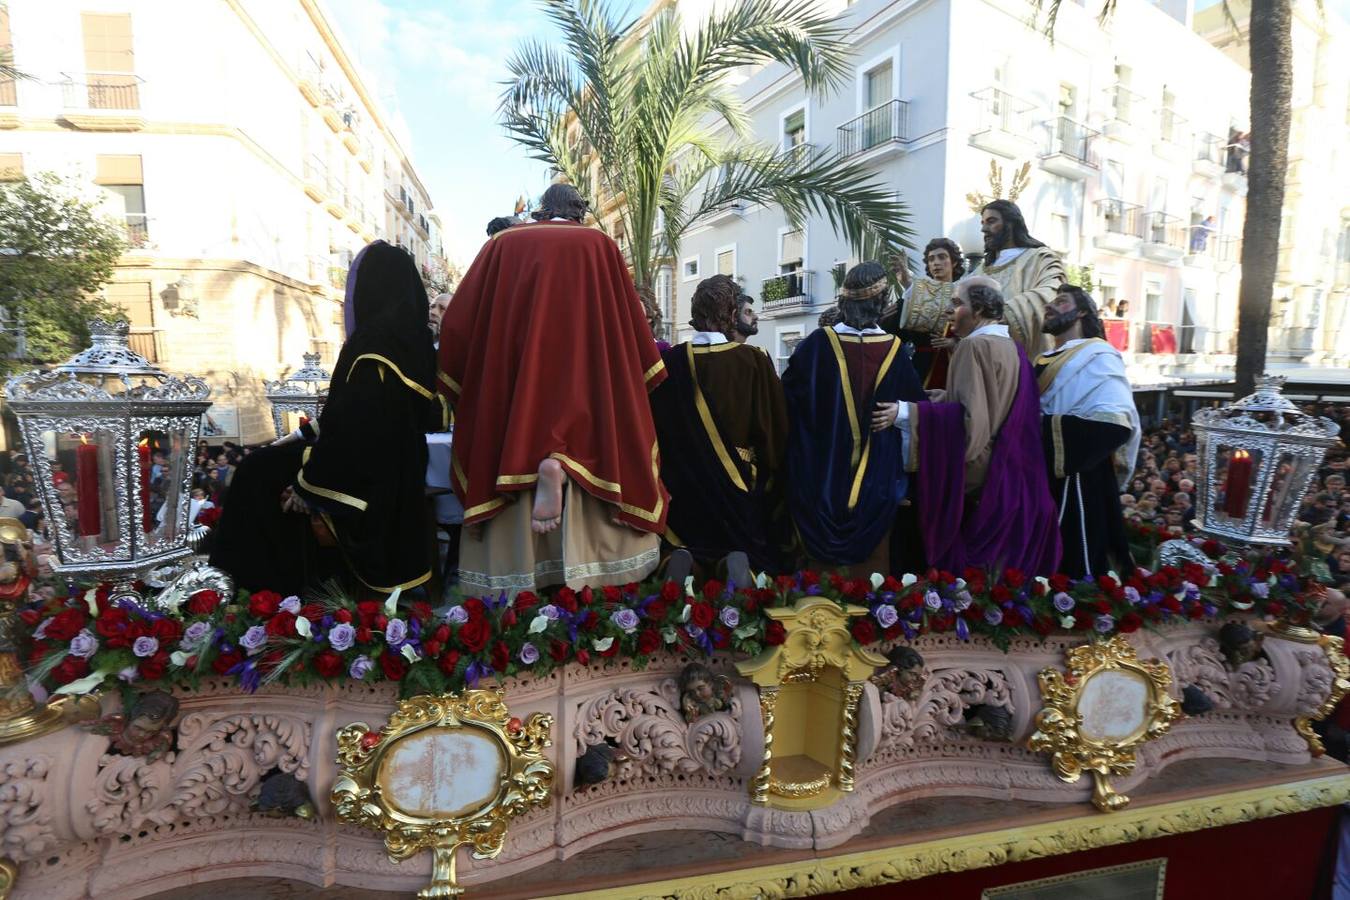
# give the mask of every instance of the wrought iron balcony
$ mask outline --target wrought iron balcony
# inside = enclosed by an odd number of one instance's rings
[[[1196,174],[1213,178],[1218,178],[1224,172],[1224,140],[1218,136],[1208,132],[1201,131],[1196,133],[1193,145],[1193,168]]]
[[[149,244],[148,219],[144,213],[124,213],[124,223],[125,237],[130,248],[143,248]]]
[[[62,84],[64,106],[69,109],[112,110],[140,110],[139,87],[144,80],[132,73],[120,72],[84,72],[81,80],[66,74]]]
[[[899,148],[908,138],[908,102],[900,100],[891,100],[871,109],[837,128],[837,153],[841,160],[885,146]]]
[[[1173,261],[1182,257],[1186,250],[1186,229],[1178,217],[1158,211],[1150,211],[1144,214],[1143,245],[1144,255],[1160,261]]]
[[[1035,145],[1027,135],[1031,127],[1030,114],[1035,105],[995,87],[988,87],[971,94],[977,105],[977,124],[969,139],[971,145],[1008,158],[1022,157],[1029,154]]]
[[[762,280],[760,296],[763,315],[777,315],[810,309],[812,302],[812,288],[813,272],[799,269],[791,272],[777,275]]]
[[[1104,199],[1095,203],[1101,230],[1094,238],[1094,244],[1101,248],[1120,253],[1128,253],[1137,248],[1142,240],[1141,206],[1120,200]]]
[[[1045,149],[1040,158],[1042,168],[1071,179],[1082,180],[1097,172],[1098,165],[1092,143],[1101,133],[1067,117],[1061,116],[1047,121],[1047,140]]]

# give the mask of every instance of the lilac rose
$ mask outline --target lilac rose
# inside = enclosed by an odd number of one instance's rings
[[[355,643],[355,629],[350,623],[339,623],[328,632],[328,640],[331,647],[335,650],[340,652],[350,649]]]
[[[954,607],[956,611],[963,611],[968,608],[973,603],[973,599],[969,591],[963,589],[956,593],[954,603]]]
[[[184,650],[194,650],[204,643],[212,630],[209,623],[201,621],[188,626],[180,642],[180,648]]]
[[[735,629],[738,625],[740,620],[740,615],[739,610],[734,607],[728,606],[722,609],[719,617],[721,621],[726,627]]]
[[[98,639],[87,629],[83,629],[70,641],[69,652],[74,656],[88,659],[98,650]]]
[[[895,625],[899,617],[898,613],[894,606],[890,604],[880,604],[874,611],[874,616],[880,626],[884,629],[889,629]]]
[[[360,680],[364,679],[373,666],[373,662],[367,655],[359,655],[351,664],[349,668],[349,674],[352,679],[356,680]]]
[[[1107,633],[1114,629],[1115,625],[1115,620],[1110,614],[1103,614],[1096,617],[1094,624],[1096,631],[1103,633]]]
[[[990,626],[998,626],[1003,620],[1003,613],[998,607],[991,607],[986,611],[984,616],[985,620]]]
[[[1055,609],[1062,613],[1068,613],[1075,607],[1075,599],[1065,592],[1059,592],[1054,595],[1052,602]]]
[[[260,625],[256,625],[250,627],[240,639],[239,644],[247,650],[249,655],[256,654],[267,641],[267,635],[264,627]]]
[[[407,637],[407,625],[402,619],[396,618],[388,621],[385,631],[385,638],[387,643],[391,646],[396,647],[404,643]]]
[[[933,590],[929,590],[925,594],[924,604],[930,611],[937,611],[941,609],[941,598],[938,592]]]
[[[1137,589],[1132,586],[1126,586],[1123,591],[1125,597],[1131,605],[1139,605],[1141,601],[1141,597]]]
[[[301,608],[301,600],[296,596],[292,595],[283,599],[279,605],[279,609],[290,613],[298,616]]]
[[[538,650],[532,643],[526,642],[521,648],[518,655],[521,662],[527,665],[532,665],[539,660],[540,654]]]
[[[612,614],[611,618],[615,625],[622,629],[626,633],[632,633],[639,626],[639,617],[632,609],[624,608],[616,611]]]
[[[157,639],[151,636],[143,636],[136,639],[132,648],[135,655],[142,658],[153,656],[159,647],[159,643]]]
[[[461,624],[467,621],[469,617],[468,612],[460,605],[454,605],[448,609],[445,615],[445,619],[447,623],[456,624]]]
[[[544,616],[551,621],[559,619],[563,613],[562,609],[552,604],[543,605],[539,610],[539,614]]]

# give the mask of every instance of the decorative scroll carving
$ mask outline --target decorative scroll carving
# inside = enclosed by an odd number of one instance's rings
[[[1263,657],[1243,663],[1234,671],[1226,666],[1217,640],[1212,637],[1205,637],[1170,654],[1168,658],[1173,671],[1176,685],[1196,685],[1211,699],[1217,709],[1258,710],[1270,700],[1278,684],[1273,666]]]
[[[16,860],[31,858],[57,846],[58,840],[51,826],[51,806],[43,807],[52,800],[48,782],[51,760],[45,756],[38,756],[28,759],[12,759],[0,765],[0,856],[6,856]]]
[[[679,692],[675,679],[666,678],[654,689],[622,689],[599,696],[579,706],[575,735],[577,756],[584,754],[586,747],[610,741],[628,761],[621,770],[624,777],[635,771],[642,774],[688,774],[701,771],[714,776],[725,774],[739,764],[741,756],[741,702],[733,694],[728,711],[706,715],[687,725],[680,713]]]
[[[1014,711],[1008,679],[1005,673],[996,669],[946,669],[934,674],[924,669],[925,683],[917,702],[912,702],[887,694],[882,696],[881,747],[913,747],[916,743],[949,740],[954,736],[953,730],[964,723],[966,710],[978,705],[997,707],[1005,710],[1010,714]]]

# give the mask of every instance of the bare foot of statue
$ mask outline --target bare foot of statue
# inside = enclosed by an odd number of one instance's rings
[[[541,462],[538,471],[538,480],[535,490],[535,499],[532,513],[531,528],[534,533],[543,534],[553,531],[560,526],[562,519],[564,472],[557,459],[547,458]]]

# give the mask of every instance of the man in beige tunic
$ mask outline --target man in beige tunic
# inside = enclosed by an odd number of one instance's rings
[[[985,257],[973,274],[988,276],[996,282],[1004,299],[1004,318],[1011,336],[1032,359],[1049,347],[1041,329],[1044,307],[1054,299],[1060,284],[1067,280],[1059,255],[1029,235],[1023,214],[1014,202],[1000,199],[988,203],[981,212],[981,227],[985,244]]]

